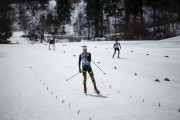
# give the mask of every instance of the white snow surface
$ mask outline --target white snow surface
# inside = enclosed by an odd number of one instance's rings
[[[66,43],[56,43],[56,51],[48,50],[48,45],[44,44],[22,44],[0,45],[0,116],[0,120],[180,120],[180,112],[177,110],[180,109],[180,73],[180,39],[176,40],[171,39],[163,41],[120,41],[122,47],[119,60],[117,57],[117,52],[112,60],[112,55],[114,51],[112,47],[114,42],[88,42]],[[100,90],[101,94],[94,93],[92,82],[89,76],[87,78],[87,97],[83,92],[83,75],[80,73],[68,81],[65,80],[78,73],[78,63],[79,55],[82,51],[80,46],[87,45],[88,49],[92,56],[92,60],[107,74],[105,76],[91,61],[91,63],[98,89]],[[169,78],[171,81],[164,81],[164,78]],[[153,81],[158,78],[160,82]],[[19,38],[14,37],[15,41]]]
[[[15,44],[13,43],[18,44],[16,43],[21,44],[28,44],[29,42],[30,41],[26,39],[28,38],[24,38],[21,36],[26,34],[25,33],[21,31],[17,31],[19,32],[14,32],[12,37],[10,39],[11,43]]]

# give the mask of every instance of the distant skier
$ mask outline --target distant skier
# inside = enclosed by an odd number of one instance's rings
[[[114,58],[114,56],[116,52],[117,50],[118,52],[118,58],[121,58],[119,57],[120,53],[121,46],[117,39],[116,39],[113,47],[114,49],[114,53],[112,58]]]
[[[84,46],[82,47],[83,51],[79,56],[79,65],[78,63],[79,67],[79,72],[82,73],[83,73],[84,80],[83,81],[84,89],[84,93],[87,93],[86,81],[87,79],[87,72],[89,73],[90,77],[91,77],[95,92],[97,93],[101,93],[100,92],[97,88],[96,86],[96,82],[94,76],[90,63],[91,63],[91,53],[89,52],[87,52],[87,46]],[[81,68],[81,60],[82,62],[82,71]]]

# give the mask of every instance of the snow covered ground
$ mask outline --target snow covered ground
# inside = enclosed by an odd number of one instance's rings
[[[180,112],[177,110],[180,109],[180,55],[180,36],[179,38],[159,41],[121,41],[122,48],[121,51],[120,59],[116,58],[112,59],[113,50],[112,48],[113,42],[89,42],[67,43],[56,43],[56,51],[48,50],[48,45],[42,44],[26,44],[22,44],[0,45],[0,120],[180,120]],[[94,93],[92,83],[88,76],[87,85],[88,92],[87,97],[83,92],[83,77],[81,73],[68,81],[65,80],[78,72],[78,57],[81,52],[81,45],[87,45],[92,55],[92,60],[107,74],[105,75],[91,62],[98,88],[102,93],[98,95]],[[20,40],[16,35],[12,38],[15,41]],[[164,81],[165,78],[169,78],[171,81]],[[160,82],[154,80],[159,78]]]

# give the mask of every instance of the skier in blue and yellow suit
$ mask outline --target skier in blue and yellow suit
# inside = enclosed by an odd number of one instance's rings
[[[90,77],[91,77],[95,92],[97,93],[101,93],[100,92],[97,88],[96,86],[96,82],[94,76],[90,63],[91,63],[91,53],[87,52],[87,46],[83,46],[82,49],[83,47],[83,51],[79,56],[79,72],[82,73],[83,73],[84,80],[83,81],[84,89],[84,93],[88,92],[87,91],[86,83],[87,77],[87,72],[89,73]],[[82,71],[81,68],[81,60],[82,62]]]

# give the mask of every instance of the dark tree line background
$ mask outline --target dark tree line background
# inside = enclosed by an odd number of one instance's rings
[[[103,37],[113,33],[118,33],[121,39],[127,40],[136,39],[160,39],[167,38],[175,36],[180,35],[180,0],[84,0],[85,6],[84,14],[82,13],[78,13],[78,22],[73,25],[75,30],[79,25],[79,28],[77,32],[79,36],[86,35],[89,40],[93,37]],[[59,33],[62,34],[66,34],[65,25],[72,24],[70,18],[73,11],[78,4],[81,0],[56,0],[56,5],[54,9],[49,9],[49,0],[0,0],[0,43],[9,43],[8,39],[10,38],[15,30],[23,30],[26,36],[30,36],[37,37],[42,40],[44,39],[44,34],[49,33],[55,35]],[[84,30],[84,32],[81,31]]]

